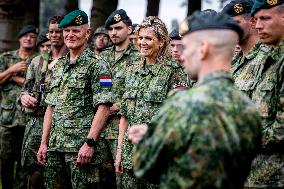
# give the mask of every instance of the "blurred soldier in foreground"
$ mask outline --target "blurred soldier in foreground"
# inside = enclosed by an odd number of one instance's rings
[[[32,25],[27,25],[22,28],[18,34],[18,38],[20,43],[20,48],[17,50],[4,53],[0,57],[0,74],[1,96],[2,96],[1,103],[0,126],[0,148],[1,174],[2,186],[4,189],[21,188],[26,188],[24,181],[26,176],[24,172],[20,167],[20,161],[21,157],[20,154],[25,127],[28,121],[26,116],[22,114],[21,107],[17,105],[16,100],[20,93],[24,83],[26,70],[31,60],[35,55],[37,34],[38,32],[36,27]],[[14,168],[15,162],[17,162],[16,176],[14,181]]]
[[[99,57],[101,52],[107,47],[108,47],[109,43],[110,43],[110,39],[107,31],[103,26],[99,27],[98,27],[94,33],[93,40],[93,47],[95,52],[98,57]]]
[[[284,84],[283,85],[284,75],[283,71],[284,63],[284,45],[283,41],[284,33],[284,24],[283,20],[284,16],[284,0],[255,0],[251,13],[255,20],[255,26],[257,30],[260,41],[264,44],[269,46],[270,51],[266,53],[268,57],[266,62],[253,66],[249,68],[250,73],[254,74],[256,78],[253,85],[251,85],[250,97],[255,103],[261,114],[263,127],[262,132],[262,148],[257,156],[254,160],[252,165],[251,172],[246,183],[246,187],[251,188],[284,188],[284,152],[283,148],[284,144]]]
[[[36,155],[40,145],[42,132],[42,128],[44,115],[47,105],[44,101],[47,93],[48,93],[48,86],[47,84],[50,79],[52,69],[55,65],[59,58],[66,54],[66,47],[64,44],[62,30],[58,28],[58,25],[64,17],[58,16],[53,16],[49,21],[49,30],[48,34],[49,38],[48,41],[51,45],[51,49],[48,50],[48,52],[43,52],[38,56],[34,58],[28,68],[25,81],[20,98],[22,107],[25,113],[29,114],[30,120],[26,127],[25,132],[22,149],[22,165],[28,172],[28,179],[29,187],[34,189],[39,188],[44,188],[43,183],[43,171],[44,167],[38,163]],[[37,39],[45,42],[46,32]]]
[[[65,16],[58,26],[59,28],[63,28],[64,43],[71,52],[59,59],[52,71],[49,86],[49,92],[46,97],[45,101],[48,105],[44,116],[43,131],[40,147],[37,156],[39,163],[46,166],[44,174],[46,189],[61,188],[85,189],[100,188],[115,188],[112,184],[115,177],[114,169],[110,169],[108,173],[103,171],[102,162],[106,162],[110,155],[110,151],[106,148],[106,144],[105,140],[96,134],[96,130],[101,130],[105,123],[110,111],[111,91],[112,80],[104,62],[96,58],[95,53],[91,50],[87,48],[87,41],[90,36],[91,30],[88,24],[88,17],[86,13],[80,10],[75,10]]]
[[[249,170],[251,162],[254,157],[259,146],[261,137],[260,118],[254,105],[249,99],[235,88],[229,72],[234,48],[242,34],[242,30],[236,22],[226,15],[218,13],[209,13],[195,12],[192,16],[186,19],[181,26],[181,31],[184,35],[182,40],[185,48],[183,55],[185,59],[184,67],[193,79],[198,79],[198,83],[192,89],[180,92],[165,102],[157,116],[151,121],[148,133],[143,137],[146,132],[145,125],[134,126],[129,132],[129,139],[136,143],[142,141],[138,144],[134,157],[134,169],[137,177],[147,179],[153,182],[160,183],[160,188],[167,188],[171,189],[180,188],[224,188],[228,189],[233,188],[238,189],[242,187]]]

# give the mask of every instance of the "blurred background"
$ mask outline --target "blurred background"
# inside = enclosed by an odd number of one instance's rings
[[[47,22],[49,18],[55,15],[63,15],[71,11],[79,8],[85,11],[89,15],[91,27],[94,31],[99,26],[103,25],[106,19],[110,14],[112,12],[117,9],[125,9],[128,14],[134,23],[140,23],[145,16],[159,16],[166,24],[169,30],[178,26],[178,23],[188,15],[189,15],[196,10],[211,9],[218,11],[227,3],[227,0],[0,0],[0,52],[7,51],[18,48],[18,43],[17,34],[21,27],[26,24],[33,24],[39,27],[40,32],[47,27]]]

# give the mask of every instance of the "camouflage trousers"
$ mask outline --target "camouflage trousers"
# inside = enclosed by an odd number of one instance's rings
[[[284,154],[278,153],[274,153],[276,154],[258,154],[256,158],[253,160],[250,173],[245,184],[245,188],[284,188]]]
[[[110,148],[112,156],[112,160],[114,164],[114,161],[116,158],[117,144],[118,140],[116,139],[106,139],[109,149]],[[116,173],[116,183],[117,189],[119,189],[123,188],[122,183],[122,174],[118,173]]]
[[[156,185],[150,183],[144,180],[141,180],[137,179],[132,170],[126,169],[124,169],[124,171],[122,175],[122,187],[120,188],[127,189],[157,189],[160,188]]]
[[[27,172],[22,168],[20,163],[21,157],[21,149],[24,132],[25,127],[21,126],[11,127],[6,127],[0,126],[0,161],[1,173],[2,187],[5,188],[12,188],[19,189],[21,188],[26,189],[27,181]],[[16,172],[14,175],[14,167],[16,163]],[[15,178],[14,180],[14,176],[15,174]]]
[[[27,170],[28,174],[28,188],[43,188],[43,175],[44,167],[40,165],[38,163],[36,155],[40,145],[42,132],[43,118],[44,117],[37,117],[39,116],[31,118],[25,129],[24,137],[23,142],[21,153],[21,165]]]
[[[107,160],[102,163],[96,164],[92,163],[85,165],[77,165],[76,163],[77,157],[77,153],[52,152],[48,152],[47,157],[47,161],[45,170],[44,175],[45,185],[47,189],[52,189],[56,188],[69,189],[73,188],[74,189],[116,189],[115,180],[115,176],[114,172],[113,163]]]

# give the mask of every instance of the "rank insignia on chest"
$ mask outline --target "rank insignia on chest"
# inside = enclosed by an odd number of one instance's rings
[[[102,76],[98,77],[100,78],[100,86],[112,86],[112,77],[110,76]]]

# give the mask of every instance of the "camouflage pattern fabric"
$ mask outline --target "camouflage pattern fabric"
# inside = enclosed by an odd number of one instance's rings
[[[21,108],[16,102],[17,98],[19,95],[21,91],[22,86],[17,85],[17,84],[12,81],[7,80],[1,87],[1,107],[0,124],[2,127],[6,127],[25,126],[27,122],[28,121],[26,116],[22,114]],[[18,50],[14,50],[16,51],[12,51],[4,53],[0,56],[0,72],[4,71],[13,65],[19,62],[24,60],[20,58],[18,54]],[[27,72],[21,72],[16,75],[16,76],[25,77],[26,73]],[[28,64],[29,64],[32,59],[35,55],[34,55],[25,60]]]
[[[123,94],[123,98],[121,102],[120,112],[119,113],[127,117],[129,122],[129,126],[136,124],[149,123],[153,116],[156,114],[165,98],[167,97],[168,92],[178,86],[182,85],[186,86],[187,81],[183,74],[179,75],[181,73],[179,67],[174,65],[171,61],[161,63],[157,61],[155,64],[149,65],[145,63],[145,58],[129,67],[125,79],[125,93]],[[128,142],[128,137],[126,132],[122,149],[122,165],[124,169],[128,169],[128,172],[132,173],[132,163],[133,145]],[[123,180],[127,179],[127,180],[131,179],[131,175],[126,172],[123,176]],[[155,188],[155,186],[151,186],[151,184],[144,182],[144,188],[146,183],[148,188]],[[130,187],[128,183],[127,187],[134,188],[137,187],[135,186]],[[138,188],[139,183],[137,182],[132,182],[137,184]],[[132,180],[136,180],[136,178],[132,178]]]
[[[0,155],[1,163],[3,170],[4,170],[5,162],[11,161],[13,165],[9,168],[11,170],[5,170],[7,174],[6,176],[14,176],[12,175],[7,175],[10,173],[12,174],[14,169],[14,162],[12,161],[17,161],[17,167],[15,175],[14,187],[19,188],[26,187],[26,172],[22,169],[20,165],[21,157],[21,148],[24,134],[25,126],[28,121],[27,116],[22,113],[21,108],[17,103],[17,98],[21,91],[21,86],[12,81],[8,79],[1,87],[1,91],[0,124]],[[19,56],[19,50],[14,51],[6,52],[0,55],[0,73],[6,70],[13,65],[23,60]],[[26,59],[25,61],[29,64],[32,59],[37,54],[34,54]],[[16,74],[16,76],[25,77],[26,72],[21,72]],[[1,180],[5,183],[6,181]]]
[[[95,58],[95,54],[89,49],[85,49],[80,55],[75,62],[71,62],[68,57],[68,55],[60,58],[53,69],[49,86],[50,91],[47,95],[45,102],[53,107],[53,125],[51,130],[48,148],[49,152],[77,153],[84,143],[84,139],[88,134],[97,105],[103,103],[111,103],[112,101],[111,85],[106,84],[102,81],[106,78],[111,78],[110,73],[106,66],[106,63]],[[93,164],[100,164],[107,161],[111,156],[110,151],[106,143],[103,139],[100,139],[97,144]],[[47,165],[51,164],[50,160],[47,159]],[[46,169],[53,170],[48,168]]]
[[[47,163],[46,168],[44,173],[46,188],[49,189],[59,188],[66,189],[74,188],[79,189],[94,189],[101,188],[110,189],[114,187],[110,184],[113,183],[112,179],[115,179],[113,171],[106,174],[105,169],[102,164],[90,163],[91,164],[81,166],[76,164],[77,153],[68,153],[48,152],[47,159]]]
[[[43,120],[44,115],[47,105],[44,100],[48,91],[48,81],[50,80],[51,72],[48,68],[48,64],[52,61],[51,57],[51,52],[49,53],[44,53],[34,58],[28,68],[24,85],[19,99],[21,99],[23,94],[28,93],[32,96],[38,99],[39,101],[36,108],[25,108],[24,110],[29,116],[30,120],[26,127],[23,141],[22,152],[22,160],[21,162],[22,166],[32,171],[35,165],[38,169],[39,167],[37,159],[36,154],[39,148],[41,140]]]
[[[154,183],[160,184],[160,188],[167,188],[171,189],[180,188],[234,188],[238,189],[242,187],[249,170],[252,159],[255,157],[257,149],[261,144],[261,119],[253,103],[233,86],[233,81],[227,72],[216,72],[208,75],[197,83],[192,89],[180,92],[167,100],[149,125],[149,129],[143,140],[136,147],[133,163],[135,174],[138,178],[143,178]]]
[[[246,187],[269,188],[284,188],[284,153],[283,146],[284,134],[283,130],[284,126],[283,117],[283,76],[284,78],[283,69],[283,65],[284,59],[283,55],[284,49],[284,45],[282,41],[278,46],[273,48],[268,55],[267,61],[263,65],[263,69],[253,74],[261,75],[254,88],[252,89],[250,97],[256,105],[261,114],[263,127],[262,132],[263,135],[262,140],[262,148],[259,155],[253,161],[251,172],[246,183]]]
[[[115,57],[115,46],[110,47],[105,50],[101,54],[102,59],[107,63],[111,72],[112,77],[113,85],[112,89],[114,97],[114,102],[118,104],[121,100],[123,93],[124,95],[125,89],[125,73],[127,68],[134,63],[140,60],[141,59],[140,55],[138,51],[132,43],[130,43],[126,50],[122,53],[121,53],[120,57]],[[118,135],[118,132],[119,118],[116,112],[109,117],[106,129],[104,133],[106,139],[117,139]]]

